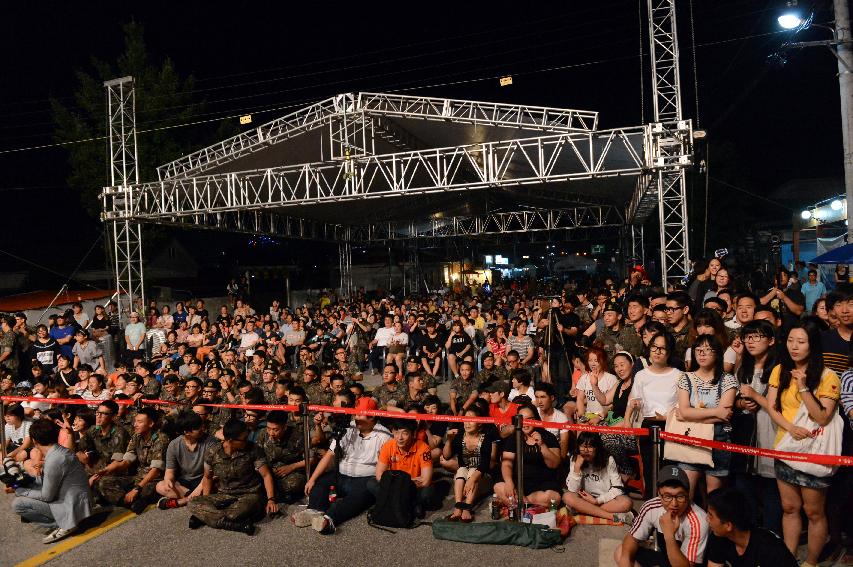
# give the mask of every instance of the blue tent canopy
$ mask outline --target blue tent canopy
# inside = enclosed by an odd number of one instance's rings
[[[809,261],[812,263],[819,264],[853,264],[853,244],[845,244],[816,257]]]

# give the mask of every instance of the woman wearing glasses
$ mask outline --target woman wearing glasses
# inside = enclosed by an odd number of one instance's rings
[[[723,370],[723,347],[714,335],[703,334],[699,336],[694,344],[692,366],[696,370],[682,374],[678,382],[678,399],[677,416],[684,421],[699,423],[710,423],[714,425],[714,441],[729,442],[731,437],[731,420],[733,408],[739,385],[736,378]],[[692,498],[699,480],[703,475],[708,493],[722,487],[722,478],[729,476],[730,453],[726,451],[712,450],[713,466],[679,462],[678,467],[686,472],[690,482],[690,494]]]
[[[664,427],[667,415],[677,404],[677,384],[682,372],[673,366],[672,362],[675,357],[675,340],[668,332],[654,334],[650,339],[647,351],[649,366],[636,373],[629,398],[632,411],[640,411],[643,418],[641,427],[646,428],[654,425]],[[652,463],[652,449],[650,436],[639,437],[641,455],[643,459],[645,482],[647,492],[652,488],[651,474],[654,467],[658,467],[659,463]]]
[[[786,349],[780,353],[780,364],[775,367],[770,375],[766,399],[758,396],[753,399],[766,410],[777,426],[776,446],[787,432],[797,441],[811,436],[812,432],[794,423],[801,407],[804,406],[809,418],[819,426],[827,426],[837,414],[837,404],[840,397],[840,380],[834,372],[824,367],[822,347],[819,328],[813,322],[803,321],[792,326],[786,335]],[[808,540],[806,564],[815,565],[826,541],[828,526],[826,515],[826,495],[832,477],[820,477],[794,469],[781,460],[776,460],[774,466],[783,508],[782,529],[785,542],[791,552],[796,554],[802,527],[801,512],[805,511],[808,521]]]
[[[775,344],[775,330],[772,324],[763,320],[754,320],[743,326],[740,335],[741,362],[736,372],[740,385],[740,392],[737,398],[732,422],[733,426],[732,438],[734,443],[768,449],[773,449],[777,429],[767,412],[763,410],[755,400],[766,396],[769,386],[769,378],[777,362],[777,350]],[[774,469],[774,459],[762,457],[753,457],[733,452],[730,469],[736,485],[748,498],[753,498],[754,509],[758,509],[754,495],[759,495],[762,503],[762,526],[776,533],[781,533],[781,504]]]

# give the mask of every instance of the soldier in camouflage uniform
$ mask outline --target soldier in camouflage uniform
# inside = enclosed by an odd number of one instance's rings
[[[459,367],[459,376],[453,379],[450,386],[450,406],[454,415],[459,415],[463,413],[472,395],[476,398],[480,384],[477,378],[473,376],[473,364],[465,360]]]
[[[265,365],[262,374],[260,388],[263,393],[265,402],[268,404],[273,404],[277,403],[276,388],[276,380],[278,373],[278,363],[274,360],[269,360]]]
[[[264,451],[267,463],[275,480],[276,496],[278,502],[292,503],[302,498],[307,480],[305,472],[304,450],[305,448],[302,428],[290,427],[287,412],[274,410],[268,413],[266,419],[267,427],[259,433],[256,443]]]
[[[612,366],[612,362],[616,353],[626,349],[623,343],[626,338],[621,322],[622,312],[617,302],[611,300],[606,302],[602,309],[604,325],[602,329],[596,337],[596,342],[601,343],[602,347],[607,355],[609,364]]]
[[[235,419],[227,422],[223,429],[223,443],[210,446],[204,458],[204,475],[202,481],[202,495],[187,502],[191,515],[188,526],[193,530],[205,525],[216,528],[243,532],[251,535],[255,532],[254,522],[261,518],[265,509],[268,514],[278,513],[278,506],[275,502],[274,481],[261,448],[247,441],[248,431],[245,423]],[[261,490],[263,486],[267,498],[265,507]],[[217,480],[215,493],[213,479]]]
[[[418,358],[413,356],[411,356],[406,359],[405,370],[406,375],[413,373],[418,373],[422,378],[426,392],[430,395],[435,395],[437,390],[437,385],[435,377],[423,370],[422,366]]]
[[[158,399],[160,395],[161,389],[160,383],[153,374],[153,369],[151,364],[146,362],[141,362],[135,367],[136,372],[144,381],[140,390],[145,399]]]
[[[122,460],[126,451],[129,439],[128,431],[113,422],[118,411],[118,406],[113,400],[106,400],[98,406],[96,413],[96,425],[88,429],[83,435],[78,443],[78,457],[84,465],[90,477]]]
[[[676,358],[683,361],[685,357],[686,350],[689,346],[690,317],[692,313],[690,296],[684,292],[674,292],[668,295],[666,303],[667,309],[668,329],[675,340],[675,350],[674,354]]]
[[[113,424],[120,426],[127,432],[127,440],[134,434],[134,420],[139,408],[135,405],[130,405],[122,404],[118,406],[117,414],[113,417]],[[114,395],[113,399],[117,402],[131,399],[125,394],[119,393]]]
[[[157,417],[156,409],[147,407],[140,410],[134,420],[134,434],[127,446],[126,452],[110,473],[99,479],[97,483],[97,491],[103,499],[113,505],[125,505],[138,514],[157,498],[156,489],[157,480],[162,476],[165,466],[165,456],[169,441],[168,437],[154,429]],[[135,468],[135,474],[127,473]]]
[[[324,371],[322,377],[319,376],[319,370],[316,366],[312,365],[305,369],[302,385],[304,389],[310,404],[325,405],[331,405],[331,393],[328,386],[330,371]]]
[[[387,364],[383,370],[383,384],[377,387],[373,390],[372,395],[376,400],[381,409],[385,409],[389,406],[393,406],[401,409],[405,406],[408,394],[406,387],[397,382],[397,370],[395,364]]]
[[[578,306],[574,307],[573,311],[580,321],[580,325],[579,329],[585,329],[591,325],[593,321],[591,314],[592,310],[592,306],[588,298],[587,290],[577,290],[576,295]]]
[[[488,351],[483,358],[483,369],[476,375],[476,379],[478,386],[490,384],[495,381],[504,380],[508,379],[508,375],[504,367],[496,365],[494,355],[492,352]]]
[[[370,332],[372,330],[366,318],[360,318],[353,321],[352,336],[350,341],[352,353],[352,360],[360,370],[367,356]]]
[[[348,385],[352,383],[362,381],[363,375],[359,365],[354,362],[347,359],[347,354],[345,349],[343,346],[339,346],[335,349],[333,366],[335,370],[344,376],[347,380]]]
[[[212,407],[208,407],[209,415],[208,428],[209,434],[214,434],[220,430],[224,425],[234,415],[234,410],[230,408]],[[203,401],[213,404],[218,404],[225,403],[220,396],[221,386],[218,380],[207,379],[204,383],[202,389],[202,395]]]
[[[5,359],[0,362],[0,366],[9,372],[17,382],[18,370],[18,361],[17,346],[18,340],[16,332],[14,330],[15,321],[14,317],[3,317],[0,327],[0,356],[6,355]]]

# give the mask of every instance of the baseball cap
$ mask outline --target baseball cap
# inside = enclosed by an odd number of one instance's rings
[[[689,479],[685,472],[678,467],[672,465],[668,465],[661,468],[658,474],[657,485],[659,487],[669,482],[676,482],[689,491],[690,489],[690,484]]]
[[[204,382],[203,387],[205,388],[216,389],[214,390],[219,391],[221,390],[221,386],[218,380],[210,379],[209,379]]]
[[[607,300],[604,305],[603,311],[610,311],[621,312],[620,306],[618,302],[614,300]]]
[[[357,400],[355,405],[355,409],[360,410],[374,410],[378,409],[378,405],[376,400],[369,396],[363,396]]]
[[[413,356],[409,356],[406,360],[406,363],[414,363],[419,364],[420,362],[417,357]]]

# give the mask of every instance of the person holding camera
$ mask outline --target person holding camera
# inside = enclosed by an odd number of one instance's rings
[[[12,505],[13,511],[23,519],[53,530],[41,540],[46,544],[54,543],[72,534],[82,521],[92,515],[93,503],[88,481],[88,477],[82,465],[73,452],[58,444],[59,428],[52,420],[44,419],[34,422],[30,430],[30,436],[37,449],[45,456],[42,474],[32,486],[15,488],[16,497]]]
[[[367,510],[375,501],[375,496],[368,488],[369,480],[374,479],[380,450],[391,437],[390,431],[379,423],[376,416],[355,415],[349,425],[335,434],[328,450],[320,460],[305,486],[305,493],[309,496],[308,508],[293,515],[292,522],[298,527],[311,526],[320,533],[329,534],[334,532],[335,527]],[[345,391],[337,396],[336,405],[348,407],[355,405],[351,392]],[[377,410],[377,403],[373,398],[365,397],[359,400],[357,409]],[[331,503],[330,494],[334,486],[336,499]]]

